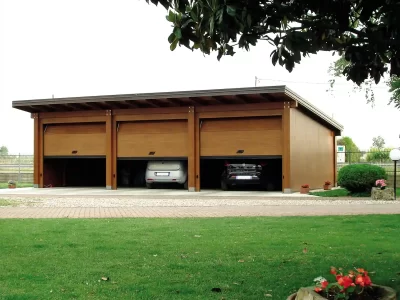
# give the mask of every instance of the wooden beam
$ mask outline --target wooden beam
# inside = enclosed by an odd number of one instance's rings
[[[44,146],[44,130],[43,123],[41,119],[39,119],[39,128],[38,133],[39,131],[38,140],[38,153],[39,177],[39,188],[43,188],[44,172]]]
[[[196,163],[195,168],[196,175],[195,188],[196,192],[199,192],[201,189],[201,185],[200,166],[200,156],[201,158],[200,147],[200,121],[198,116],[196,113],[195,118],[195,144],[196,148],[195,155],[196,156],[195,163]]]
[[[113,115],[123,116],[132,115],[142,115],[161,114],[169,114],[182,113],[186,114],[188,109],[187,107],[174,107],[168,108],[164,107],[162,108],[147,108],[127,109],[119,109],[113,110]]]
[[[285,101],[284,104],[282,119],[282,147],[283,151],[282,158],[282,192],[287,193],[291,193],[291,169],[290,165],[291,155],[291,149],[290,145],[291,139],[290,129],[291,109],[289,101]]]
[[[112,170],[112,189],[115,190],[117,189],[117,137],[118,134],[117,129],[117,123],[114,116],[113,115],[112,122],[112,135],[113,133],[112,140],[112,163],[113,161]]]
[[[336,135],[334,131],[332,131],[333,145],[333,180],[332,184],[335,188],[337,185],[337,146]]]
[[[113,146],[112,142],[113,138],[113,118],[111,110],[107,110],[106,113],[106,189],[112,189],[113,183]]]
[[[35,188],[38,188],[40,183],[39,174],[40,170],[39,172],[40,167],[39,160],[40,151],[39,146],[40,142],[39,138],[40,132],[39,134],[40,129],[40,125],[39,114],[35,113],[37,114],[32,114],[32,118],[34,119],[34,165],[33,163],[34,170],[33,183]]]
[[[123,102],[130,108],[136,108],[140,107],[138,105],[133,103],[133,102],[126,100],[125,101],[121,101]]]
[[[271,116],[281,116],[282,114],[282,110],[258,110],[254,111],[236,111],[214,112],[208,112],[198,113],[199,117],[199,118],[203,119],[212,118],[227,118],[238,117],[236,118],[245,117],[257,117],[266,116],[264,117]]]
[[[90,111],[84,111],[56,112],[49,112],[39,113],[39,118],[60,118],[79,117],[86,117],[101,116],[105,116],[105,111],[103,110],[92,110]]]
[[[195,123],[196,119],[195,114],[195,108],[196,107],[193,106],[189,107],[188,116],[188,172],[188,191],[191,192],[197,191],[196,190],[195,186],[196,182],[196,155],[195,130]]]
[[[221,105],[209,106],[197,107],[196,110],[197,113],[210,112],[217,112],[222,111],[220,112],[233,111],[238,111],[259,110],[270,110],[283,109],[283,103],[252,103],[250,104],[241,104]]]
[[[176,113],[174,114],[151,114],[145,115],[147,114],[141,115],[119,115],[115,116],[115,120],[118,121],[143,121],[150,120],[148,121],[155,120],[182,120],[187,119],[188,116],[187,113]]]
[[[42,120],[42,124],[51,124],[70,123],[93,123],[97,122],[98,123],[102,122],[106,122],[106,116],[95,116],[91,117],[78,117],[58,118],[46,118]]]
[[[150,105],[152,107],[157,108],[161,107],[159,105],[151,101],[153,99],[148,99],[144,101],[144,103]]]

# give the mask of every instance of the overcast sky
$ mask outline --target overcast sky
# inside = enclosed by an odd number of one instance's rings
[[[215,53],[205,57],[199,52],[193,52],[183,47],[170,52],[167,38],[172,29],[165,18],[166,12],[161,6],[148,5],[144,0],[120,0],[116,1],[88,0],[83,1],[73,0],[56,1],[52,0],[0,0],[0,58],[0,145],[6,145],[13,154],[33,154],[33,123],[29,114],[12,108],[12,101],[59,97],[206,89],[252,87],[255,83],[255,76],[264,79],[257,85],[286,85],[344,125],[343,135],[350,136],[361,149],[369,149],[374,136],[382,135],[389,147],[400,147],[400,110],[387,105],[390,96],[385,85],[380,83],[375,90],[377,102],[374,108],[367,104],[363,93],[352,93],[352,84],[343,79],[336,87],[333,95],[327,92],[329,76],[327,72],[329,65],[338,56],[332,57],[330,53],[320,53],[304,60],[290,73],[280,66],[273,67],[269,55],[273,49],[266,43],[261,43],[249,52],[239,50],[234,57],[225,57],[218,63]]]

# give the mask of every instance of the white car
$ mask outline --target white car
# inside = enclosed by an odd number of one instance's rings
[[[149,161],[147,164],[145,177],[146,183],[146,188],[153,188],[155,183],[177,183],[183,185],[184,189],[188,189],[187,174],[187,161]]]

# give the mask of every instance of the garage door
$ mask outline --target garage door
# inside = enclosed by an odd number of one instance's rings
[[[203,157],[236,156],[255,156],[282,155],[282,150],[281,117],[270,117],[266,118],[246,118],[202,120],[201,125],[200,148],[202,158]]]
[[[118,132],[118,139],[117,154],[119,158],[132,158],[137,157],[141,158],[166,157],[187,157],[187,120],[174,120],[172,121],[151,121],[129,122],[123,122],[119,123]]]
[[[44,138],[44,156],[106,156],[106,130],[105,123],[85,123],[83,124],[60,124],[48,125],[45,127]]]

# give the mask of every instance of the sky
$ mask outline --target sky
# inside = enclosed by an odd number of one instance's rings
[[[33,121],[28,113],[12,108],[12,101],[49,98],[114,94],[163,92],[174,91],[248,87],[255,87],[255,77],[261,78],[257,86],[285,85],[309,101],[344,126],[343,136],[350,136],[361,150],[368,150],[371,146],[373,137],[380,135],[385,139],[387,147],[400,147],[400,110],[389,104],[390,95],[385,84],[381,83],[375,87],[376,103],[374,107],[367,103],[363,92],[351,92],[354,84],[343,79],[339,80],[332,93],[327,92],[329,79],[328,68],[337,57],[327,53],[322,53],[306,58],[290,74],[284,67],[271,65],[270,54],[273,48],[265,42],[261,42],[250,51],[240,50],[232,57],[224,57],[218,62],[215,53],[205,56],[197,50],[193,52],[184,47],[178,47],[174,52],[170,51],[167,39],[172,29],[165,17],[167,13],[162,6],[158,7],[143,0],[119,0],[115,1],[93,0],[80,1],[76,0],[0,0],[0,145],[7,146],[11,154],[33,154]]]

